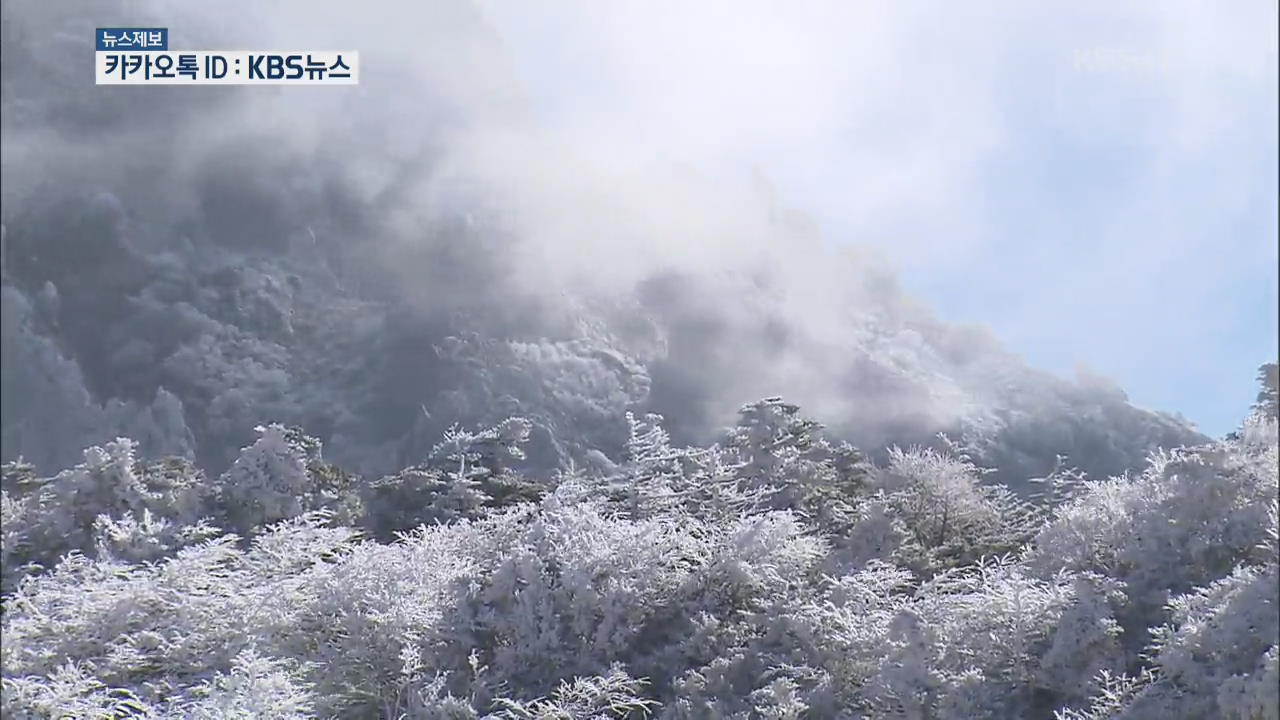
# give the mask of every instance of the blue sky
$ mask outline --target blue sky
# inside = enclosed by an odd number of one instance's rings
[[[830,242],[870,248],[900,269],[900,283],[950,321],[988,325],[1007,346],[1036,366],[1067,375],[1081,368],[1114,378],[1140,406],[1180,412],[1212,435],[1232,430],[1253,399],[1255,367],[1277,354],[1277,93],[1275,0],[1102,3],[914,2],[559,2],[527,7],[489,0],[480,4],[505,41],[528,98],[548,126],[616,152],[618,162],[669,162],[732,178],[761,172],[783,202],[813,217]]]

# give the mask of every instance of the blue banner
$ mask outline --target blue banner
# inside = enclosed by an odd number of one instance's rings
[[[168,50],[168,28],[97,28],[95,32],[96,51],[163,51]]]

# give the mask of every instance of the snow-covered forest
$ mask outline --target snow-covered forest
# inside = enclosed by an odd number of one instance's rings
[[[287,427],[267,425],[224,473],[212,478],[182,459],[144,460],[125,438],[85,451],[83,462],[50,478],[18,462],[4,466],[4,706],[6,717],[70,717],[749,718],[1274,718],[1280,705],[1276,417],[1255,412],[1232,439],[1153,454],[1141,472],[1093,481],[1065,469],[1041,479],[1034,499],[1020,500],[955,448],[892,450],[883,466],[872,466],[854,447],[830,441],[792,405],[769,399],[743,406],[737,426],[708,448],[675,446],[657,416],[627,416],[625,451],[607,471],[568,466],[545,478],[517,471],[533,423],[518,417],[479,431],[451,430],[419,465],[366,481],[323,461],[319,440]]]
[[[188,47],[219,47],[230,24],[212,9],[120,0],[95,5],[96,18],[55,3],[3,4],[3,313],[2,648],[4,717],[679,719],[1280,718],[1280,531],[1277,504],[1277,364],[1262,357],[1257,401],[1230,436],[1209,439],[1179,416],[1134,407],[1120,388],[1094,375],[1065,379],[1030,368],[982,328],[950,326],[899,289],[893,273],[862,252],[836,253],[766,187],[732,191],[684,170],[608,171],[528,122],[498,42],[469,1],[439,2],[413,60],[361,49],[363,60],[403,70],[369,75],[352,94],[235,88],[96,88],[85,81],[95,23],[181,27]],[[236,29],[245,46],[274,46],[282,24]],[[394,28],[345,28],[384,41]]]

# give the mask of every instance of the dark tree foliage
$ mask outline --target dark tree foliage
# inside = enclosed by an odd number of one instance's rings
[[[1280,416],[1280,365],[1273,363],[1268,363],[1260,366],[1258,373],[1258,381],[1260,386],[1254,407],[1255,411],[1268,417],[1275,418]]]

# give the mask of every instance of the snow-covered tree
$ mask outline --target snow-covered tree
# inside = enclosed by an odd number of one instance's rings
[[[873,486],[911,535],[900,551],[900,558],[922,572],[970,564],[985,555],[997,555],[1016,551],[1033,533],[1037,519],[1031,509],[1001,485],[983,483],[984,471],[965,457],[926,448],[900,449],[891,447],[887,466],[877,473]]]
[[[353,523],[360,512],[357,498],[351,486],[355,480],[321,461],[321,443],[298,429],[272,424],[258,427],[259,439],[243,450],[229,469],[218,478],[216,489],[219,508],[231,528],[247,533],[260,526],[295,517],[309,511],[325,508],[335,511],[348,524]]]
[[[1084,484],[1031,508],[953,450],[892,450],[884,467],[873,467],[852,448],[830,443],[786,406],[764,401],[782,433],[739,431],[711,447],[677,447],[656,418],[631,419],[626,456],[538,479],[517,470],[531,424],[517,420],[475,431],[450,430],[426,463],[369,485],[322,460],[319,441],[295,429],[271,425],[212,486],[186,461],[141,462],[127,440],[89,450],[84,464],[46,479],[21,463],[6,464],[4,479],[3,709],[6,716],[270,717],[541,718],[791,719],[1146,718],[1184,714],[1245,719],[1277,715],[1277,537],[1275,422],[1257,414],[1233,440],[1156,454],[1143,474]]]

